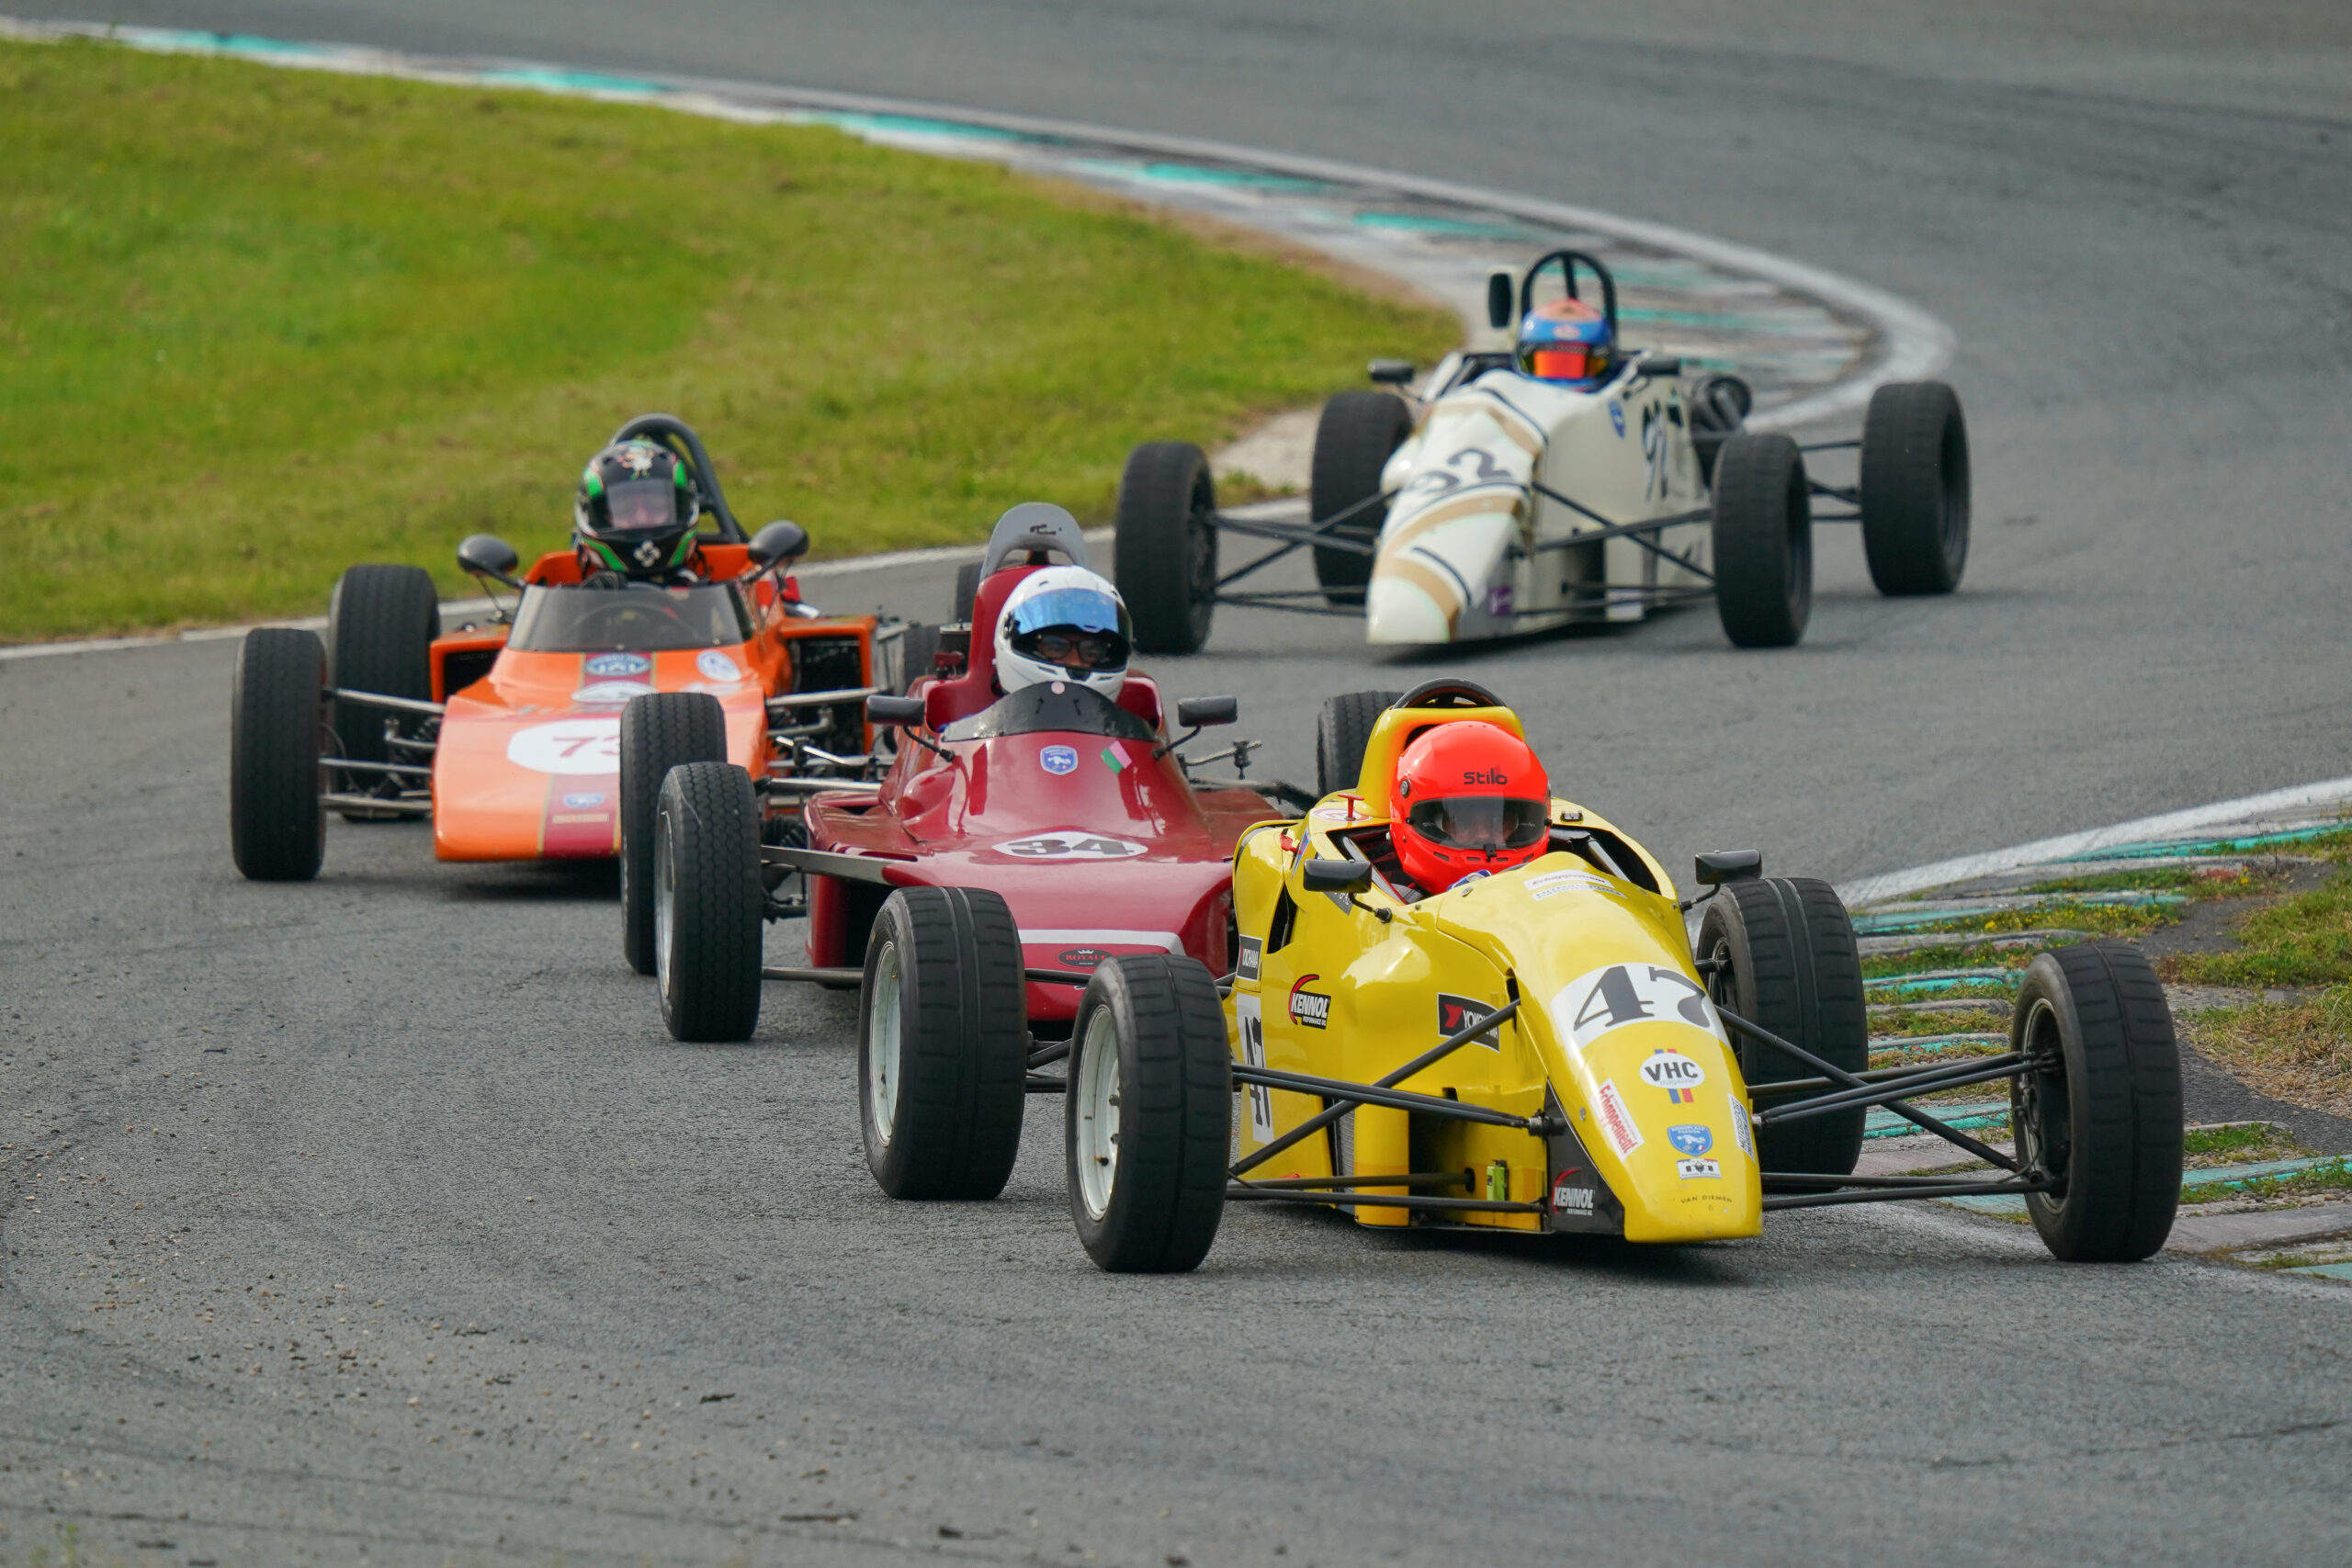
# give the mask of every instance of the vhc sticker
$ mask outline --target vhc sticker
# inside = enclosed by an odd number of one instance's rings
[[[740,682],[742,678],[742,671],[729,655],[718,649],[707,649],[699,654],[696,660],[696,669],[707,680],[721,682]]]
[[[1660,1049],[1642,1063],[1639,1072],[1644,1083],[1665,1091],[1672,1104],[1695,1104],[1698,1088],[1705,1082],[1705,1070],[1697,1061],[1676,1051]]]
[[[1245,1064],[1262,1069],[1266,1065],[1261,998],[1253,994],[1236,993],[1234,1000]],[[1270,1088],[1261,1084],[1247,1085],[1252,1140],[1260,1145],[1272,1141],[1275,1134]]]
[[[1039,754],[1040,766],[1049,774],[1065,775],[1074,773],[1079,765],[1079,755],[1073,748],[1064,745],[1050,745],[1042,749]]]
[[[1263,938],[1244,936],[1240,940],[1240,950],[1236,972],[1237,979],[1255,981],[1261,978]]]
[[[650,673],[652,668],[652,660],[645,655],[622,652],[609,652],[591,656],[584,661],[583,671],[588,677],[604,678],[633,677]]]
[[[1677,1021],[1702,1029],[1728,1044],[1728,1036],[1703,988],[1674,967],[1647,964],[1621,964],[1588,972],[1565,987],[1552,998],[1552,1017],[1569,1019],[1574,1047],[1580,1051],[1614,1029],[1643,1022]]]
[[[1694,1157],[1707,1155],[1712,1151],[1713,1136],[1710,1128],[1700,1124],[1679,1124],[1668,1127],[1668,1141],[1680,1154]]]

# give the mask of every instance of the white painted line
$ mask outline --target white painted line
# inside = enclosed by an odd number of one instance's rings
[[[2139,818],[2106,827],[1859,879],[1836,888],[1849,908],[1858,908],[1961,881],[2074,858],[2112,846],[2167,838],[2222,824],[2234,824],[2269,813],[2352,804],[2352,776],[2318,782]]]
[[[1182,953],[1182,939],[1173,932],[1127,930],[1074,930],[1023,928],[1019,933],[1023,945],[1069,946],[1113,944],[1133,946],[1147,945],[1159,946],[1170,953]]]

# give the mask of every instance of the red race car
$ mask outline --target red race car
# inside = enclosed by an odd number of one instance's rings
[[[897,759],[876,784],[816,793],[804,803],[805,843],[761,843],[765,808],[747,773],[723,763],[680,766],[667,773],[652,817],[656,963],[665,1021],[678,1039],[745,1039],[756,1022],[762,978],[863,987],[866,1138],[877,1178],[897,1196],[993,1193],[1009,1174],[1024,1091],[1061,1089],[1032,1070],[1063,1055],[1080,989],[1093,968],[1115,953],[1186,953],[1219,975],[1233,969],[1231,856],[1244,829],[1311,804],[1295,785],[1197,779],[1193,770],[1225,761],[1245,772],[1251,742],[1189,761],[1175,750],[1202,728],[1234,720],[1231,697],[1204,697],[1176,704],[1173,737],[1157,682],[1127,669],[1121,629],[1085,626],[1090,604],[1117,606],[1109,584],[1085,570],[1086,544],[1067,512],[1034,502],[1008,512],[990,536],[968,623],[940,628],[939,675],[917,682],[904,698],[869,697],[867,717],[899,733]],[[808,919],[807,967],[763,967],[761,919],[802,914]],[[1025,645],[1066,633],[1111,660],[1108,671],[1040,672]],[[932,1062],[980,1074],[977,1132],[960,1107],[972,1096],[901,1096]],[[773,890],[794,873],[806,884],[805,899],[778,898]]]

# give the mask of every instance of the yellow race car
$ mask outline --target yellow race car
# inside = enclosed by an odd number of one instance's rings
[[[1518,717],[1478,686],[1446,680],[1397,698],[1365,693],[1327,705],[1321,798],[1300,818],[1252,827],[1238,842],[1232,884],[1238,963],[1221,979],[1185,955],[1120,956],[1084,975],[1030,974],[1085,987],[1069,1040],[1031,1048],[1032,1090],[1061,1088],[1037,1069],[1067,1055],[1066,1143],[1072,1213],[1088,1253],[1107,1270],[1186,1270],[1205,1257],[1228,1201],[1336,1205],[1367,1226],[1602,1234],[1651,1244],[1756,1236],[1767,1210],[1894,1199],[2018,1193],[2055,1256],[2086,1261],[2143,1258],[2163,1244],[2177,1201],[2182,1125],[2177,1051],[2161,987],[2136,949],[2098,942],[2041,954],[2022,983],[2008,1051],[1871,1071],[1861,971],[1847,912],[1826,883],[1761,877],[1758,853],[1699,856],[1700,896],[1684,901],[1650,852],[1583,807],[1554,799],[1548,851],[1530,863],[1416,899],[1393,859],[1385,808],[1400,750],[1431,726],[1475,719],[1521,734]],[[1882,1105],[1969,1151],[1992,1168],[1954,1178],[1854,1175],[1868,1110]],[[1941,1090],[2008,1081],[2014,1146],[1980,1143],[1913,1101]]]

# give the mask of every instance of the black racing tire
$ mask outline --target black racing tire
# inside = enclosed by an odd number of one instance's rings
[[[1114,957],[1099,965],[1083,993],[1072,1029],[1065,1111],[1065,1146],[1071,1212],[1081,1243],[1097,1266],[1110,1272],[1185,1272],[1200,1265],[1215,1240],[1225,1201],[1233,1098],[1230,1049],[1215,982],[1204,966],[1188,956],[1151,954]]]
[[[1721,622],[1729,639],[1739,648],[1789,647],[1800,642],[1808,620],[1814,586],[1809,493],[1802,455],[1793,440],[1784,434],[1741,432],[1726,438],[1716,455],[1712,527],[1715,594]]]
[[[243,877],[257,881],[299,881],[315,878],[322,861],[324,821],[320,773],[321,745],[327,716],[323,697],[328,661],[319,636],[307,630],[266,626],[248,633],[238,649],[232,674],[230,787],[232,860]]]
[[[653,819],[662,781],[673,767],[689,763],[727,761],[725,715],[717,698],[703,693],[662,693],[633,697],[622,709],[619,729],[620,885],[624,957],[639,974],[651,976],[657,970],[653,940]]]
[[[1206,640],[1214,614],[1218,538],[1210,520],[1217,504],[1207,458],[1199,447],[1186,443],[1148,443],[1133,448],[1126,460],[1118,492],[1114,541],[1114,570],[1117,587],[1133,620],[1136,648],[1141,652],[1181,655],[1197,652]]]
[[[1360,775],[1369,739],[1379,716],[1397,702],[1402,694],[1391,692],[1359,692],[1332,696],[1322,705],[1317,727],[1317,787],[1318,798],[1355,786]],[[1385,801],[1376,809],[1385,810]]]
[[[901,680],[896,691],[902,695],[920,679],[937,674],[936,657],[940,643],[939,626],[924,623],[911,623],[907,626],[900,640]]]
[[[760,858],[761,802],[747,771],[725,762],[695,762],[672,768],[659,789],[654,813],[651,875],[655,971],[663,1019],[673,1040],[698,1043],[748,1041],[756,1026],[761,1004],[764,897]]]
[[[1970,537],[1970,460],[1964,415],[1955,392],[1944,382],[1883,384],[1873,391],[1864,423],[1860,457],[1859,508],[1867,561],[1873,583],[1883,595],[1903,596],[1950,593],[1957,588],[1964,570]]]
[[[981,563],[976,560],[965,563],[958,568],[954,591],[953,613],[949,624],[968,624],[972,618],[981,571]]]
[[[431,575],[419,567],[365,563],[349,569],[339,579],[330,598],[326,647],[330,684],[344,689],[424,701],[432,699],[431,644],[439,634],[439,600]],[[356,703],[336,703],[333,717],[338,755],[356,761],[415,762],[414,754],[394,755],[384,736],[388,724],[400,735],[413,736],[423,728],[423,717]],[[355,792],[399,793],[388,775],[355,769],[346,787]],[[401,814],[346,808],[342,815],[353,821],[401,819]]]
[[[1310,460],[1310,513],[1317,521],[1338,514],[1379,494],[1384,467],[1414,428],[1413,412],[1402,400],[1385,391],[1346,391],[1326,401],[1319,417]],[[1317,546],[1313,551],[1315,574],[1329,605],[1362,605],[1371,575],[1372,557]],[[1331,531],[1333,535],[1369,544],[1377,539],[1387,513],[1387,502],[1375,500]]]
[[[1847,909],[1828,884],[1815,880],[1776,878],[1727,883],[1706,902],[1695,949],[1697,956],[1718,966],[1706,976],[1710,995],[1719,1008],[1727,1010],[1848,1072],[1860,1074],[1869,1065],[1867,1011],[1856,940]],[[1766,1173],[1849,1175],[1860,1153],[1868,1112],[1857,1108],[1756,1130],[1756,1155]],[[1752,1084],[1820,1076],[1815,1068],[1734,1030],[1732,1038],[1746,1082]],[[1757,1111],[1804,1095],[1757,1097]]]
[[[2026,1197],[2029,1216],[2053,1257],[2069,1262],[2122,1262],[2144,1259],[2163,1247],[2176,1217],[2182,1182],[2184,1115],[2178,1046],[2161,984],[2143,954],[2125,942],[2100,941],[2038,953],[2021,981],[2012,1021],[2012,1048],[2056,1065],[2012,1079],[2011,1120],[2021,1168],[2057,1179],[2052,1190]]]
[[[1023,954],[1017,926],[1001,896],[983,888],[900,888],[884,902],[868,936],[860,999],[859,1085],[862,1132],[870,1171],[886,1194],[901,1200],[987,1200],[1002,1190],[1017,1156],[1024,1111],[1028,1039]]]

